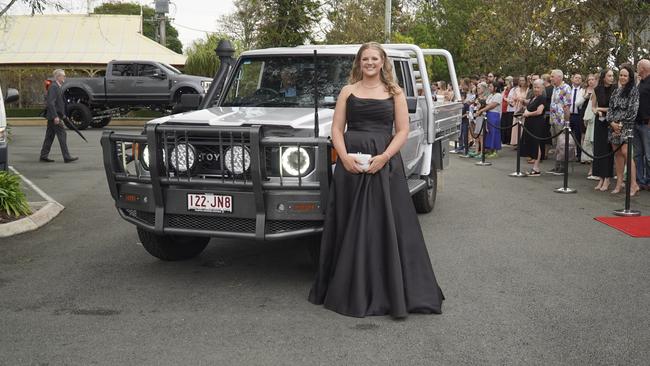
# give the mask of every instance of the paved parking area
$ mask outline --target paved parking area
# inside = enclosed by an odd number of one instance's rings
[[[67,208],[44,229],[0,241],[0,365],[222,364],[227,365],[496,365],[643,365],[650,356],[650,239],[633,239],[592,219],[623,206],[623,196],[593,191],[584,166],[577,166],[571,175],[570,186],[579,189],[576,195],[558,195],[551,191],[561,185],[562,177],[549,176],[515,179],[506,175],[514,169],[514,152],[507,147],[492,167],[475,167],[472,161],[452,156],[433,214],[419,216],[437,277],[447,297],[441,316],[414,315],[401,322],[385,317],[347,318],[306,302],[313,274],[301,241],[269,243],[215,239],[200,257],[186,262],[166,263],[149,256],[139,244],[134,228],[118,217],[107,190],[99,146],[100,130],[87,130],[88,144],[69,133],[71,152],[81,158],[77,163],[63,164],[56,144],[52,156],[59,161],[54,164],[37,163],[43,129],[36,127],[14,127],[9,162]],[[633,199],[633,207],[650,216],[650,192]]]

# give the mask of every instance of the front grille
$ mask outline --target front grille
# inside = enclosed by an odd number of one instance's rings
[[[256,219],[239,218],[216,216],[184,215],[180,214],[170,214],[166,216],[167,223],[167,227],[174,228],[213,231],[236,232],[243,233],[255,233]]]
[[[125,215],[126,215],[151,226],[154,226],[155,222],[155,215],[156,214],[147,212],[135,210],[133,209],[122,209]]]
[[[296,231],[305,229],[309,229],[318,228],[322,226],[322,221],[310,221],[302,220],[304,221],[280,220],[269,220],[266,225],[267,229],[267,233],[276,233]]]
[[[168,177],[194,177],[211,178],[226,181],[251,181],[252,177],[251,172],[252,154],[250,133],[242,131],[220,131],[214,136],[198,136],[196,132],[188,132],[181,130],[165,131],[161,133],[160,145],[165,152],[164,156],[169,160],[171,159],[173,149],[179,144],[189,143],[195,148],[196,154],[194,166],[189,172],[175,172],[171,161],[166,161],[163,165]],[[228,151],[233,148],[246,153],[249,157],[247,169],[243,172],[231,171],[227,169],[227,165],[240,164],[246,168],[246,162],[241,160],[241,155],[231,153],[226,163]]]

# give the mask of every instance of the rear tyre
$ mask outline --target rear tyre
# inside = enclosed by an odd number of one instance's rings
[[[94,128],[103,128],[109,124],[111,122],[112,118],[110,117],[105,117],[107,118],[103,118],[100,120],[91,122],[91,127]]]
[[[146,251],[153,256],[165,261],[177,261],[190,259],[199,255],[206,247],[210,239],[209,237],[174,236],[170,235],[158,235],[140,228],[137,228],[138,235],[141,242]]]
[[[93,120],[92,112],[88,106],[84,104],[78,103],[68,104],[67,114],[71,122],[80,130],[84,130],[90,126]]]
[[[415,208],[417,213],[428,213],[434,210],[437,192],[437,171],[433,165],[431,168],[430,174],[427,176],[421,177],[427,181],[427,186],[423,189],[416,193],[412,198]]]

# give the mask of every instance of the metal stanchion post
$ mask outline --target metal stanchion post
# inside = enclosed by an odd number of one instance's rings
[[[555,189],[555,192],[558,193],[568,194],[577,193],[577,189],[568,188],[568,176],[569,154],[569,149],[570,129],[568,121],[564,126],[565,134],[565,144],[564,148],[565,152],[564,159],[564,180],[563,187]]]
[[[631,168],[632,154],[633,134],[632,129],[626,129],[627,137],[626,139],[627,143],[627,154],[626,165],[627,169],[626,176],[626,187],[625,204],[625,208],[613,211],[613,214],[617,216],[631,217],[640,216],[641,212],[637,210],[630,210],[631,190],[631,186],[633,182],[631,182],[631,174],[630,174],[632,167]]]
[[[517,125],[517,132],[519,137],[518,139],[517,152],[516,171],[512,173],[509,174],[510,177],[527,177],[527,175],[521,172],[521,160],[520,162],[521,156],[522,137],[521,130],[521,122],[522,121],[518,120]]]
[[[486,151],[485,144],[485,133],[484,133],[486,129],[485,126],[486,126],[488,122],[487,117],[485,117],[483,121],[483,125],[482,126],[481,131],[483,138],[483,143],[481,147],[482,148],[481,161],[475,163],[476,166],[490,166],[493,164],[490,162],[486,162],[485,159],[485,149]]]

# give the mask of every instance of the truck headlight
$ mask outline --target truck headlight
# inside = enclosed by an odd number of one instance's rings
[[[247,148],[240,146],[234,146],[227,150],[224,155],[224,163],[227,169],[231,172],[238,175],[243,173],[249,169],[251,160],[249,151]]]
[[[283,172],[289,175],[294,176],[301,176],[305,174],[310,167],[311,163],[309,154],[304,148],[300,147],[283,147],[281,155],[281,165]]]
[[[5,142],[7,139],[7,134],[6,127],[0,127],[0,142]]]
[[[208,93],[207,92],[211,85],[211,81],[201,81],[201,85],[204,91],[204,93]]]
[[[144,169],[149,170],[149,158],[150,154],[149,153],[149,149],[148,145],[145,145],[140,156],[140,161],[144,168]]]
[[[174,169],[178,172],[186,172],[194,166],[196,159],[196,151],[194,147],[189,144],[181,143],[176,146],[172,151],[170,157],[170,163]]]

